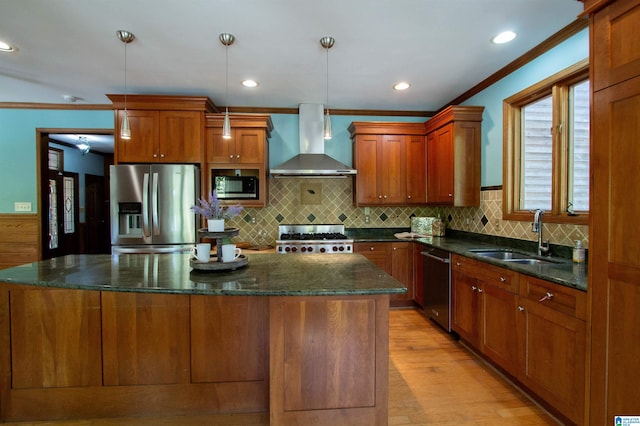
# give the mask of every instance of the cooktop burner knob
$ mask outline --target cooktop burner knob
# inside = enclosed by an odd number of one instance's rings
[[[336,252],[337,250],[338,252],[338,247],[337,246],[333,246],[332,249],[332,251]]]
[[[296,252],[297,251],[297,247],[292,247],[291,250],[292,252]]]
[[[301,251],[304,252],[308,251],[307,250],[307,248],[303,246],[302,248],[301,246]]]
[[[313,251],[313,247],[309,246],[311,247],[308,247],[307,251],[308,249],[308,252],[312,252]]]
[[[285,247],[284,250],[286,252],[290,252],[291,248],[290,250],[290,247]]]
[[[320,252],[323,253],[327,252],[326,251],[326,250],[323,246],[321,249],[320,247]]]
[[[344,251],[344,246],[340,246],[339,249],[339,251]]]

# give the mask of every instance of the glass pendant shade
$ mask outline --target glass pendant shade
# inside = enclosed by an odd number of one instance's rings
[[[332,137],[331,121],[330,118],[329,111],[327,108],[324,121],[324,139],[331,139]]]
[[[121,139],[127,139],[125,140],[131,139],[131,133],[127,110],[125,110],[124,113],[121,127],[120,134]]]
[[[231,128],[229,115],[228,111],[228,107],[225,112],[223,123],[222,133],[222,137],[225,139],[231,139]]]

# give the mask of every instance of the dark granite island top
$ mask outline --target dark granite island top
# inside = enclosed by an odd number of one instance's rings
[[[121,254],[117,255],[71,255],[33,263],[0,271],[0,281],[9,283],[73,289],[130,292],[180,293],[211,295],[287,296],[323,296],[404,293],[407,289],[400,283],[359,254],[312,254],[303,256],[270,254],[248,254],[248,265],[233,271],[204,271],[194,270],[189,266],[189,254]]]
[[[404,293],[407,288],[359,254],[322,254],[300,255],[248,254],[248,264],[234,271],[192,271],[187,254],[125,254],[117,255],[69,255],[0,271],[0,422],[44,420],[269,412],[270,424],[357,425],[388,425],[388,316],[390,293]]]

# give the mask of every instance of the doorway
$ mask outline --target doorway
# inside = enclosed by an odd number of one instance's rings
[[[52,139],[60,134],[76,135],[75,140],[81,140],[88,135],[113,135],[113,129],[37,129],[38,177],[38,211],[40,226],[40,252],[43,259],[72,254],[110,254],[109,213],[109,167],[113,162],[113,152],[95,152],[85,157],[88,151],[82,153],[77,144]],[[71,160],[67,166],[64,160],[65,151]],[[92,170],[85,170],[85,163],[93,163]],[[96,164],[96,154],[103,157]]]

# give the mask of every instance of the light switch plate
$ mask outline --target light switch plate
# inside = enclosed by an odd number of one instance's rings
[[[14,205],[14,211],[17,212],[31,212],[32,210],[32,203],[30,202],[15,202]]]

